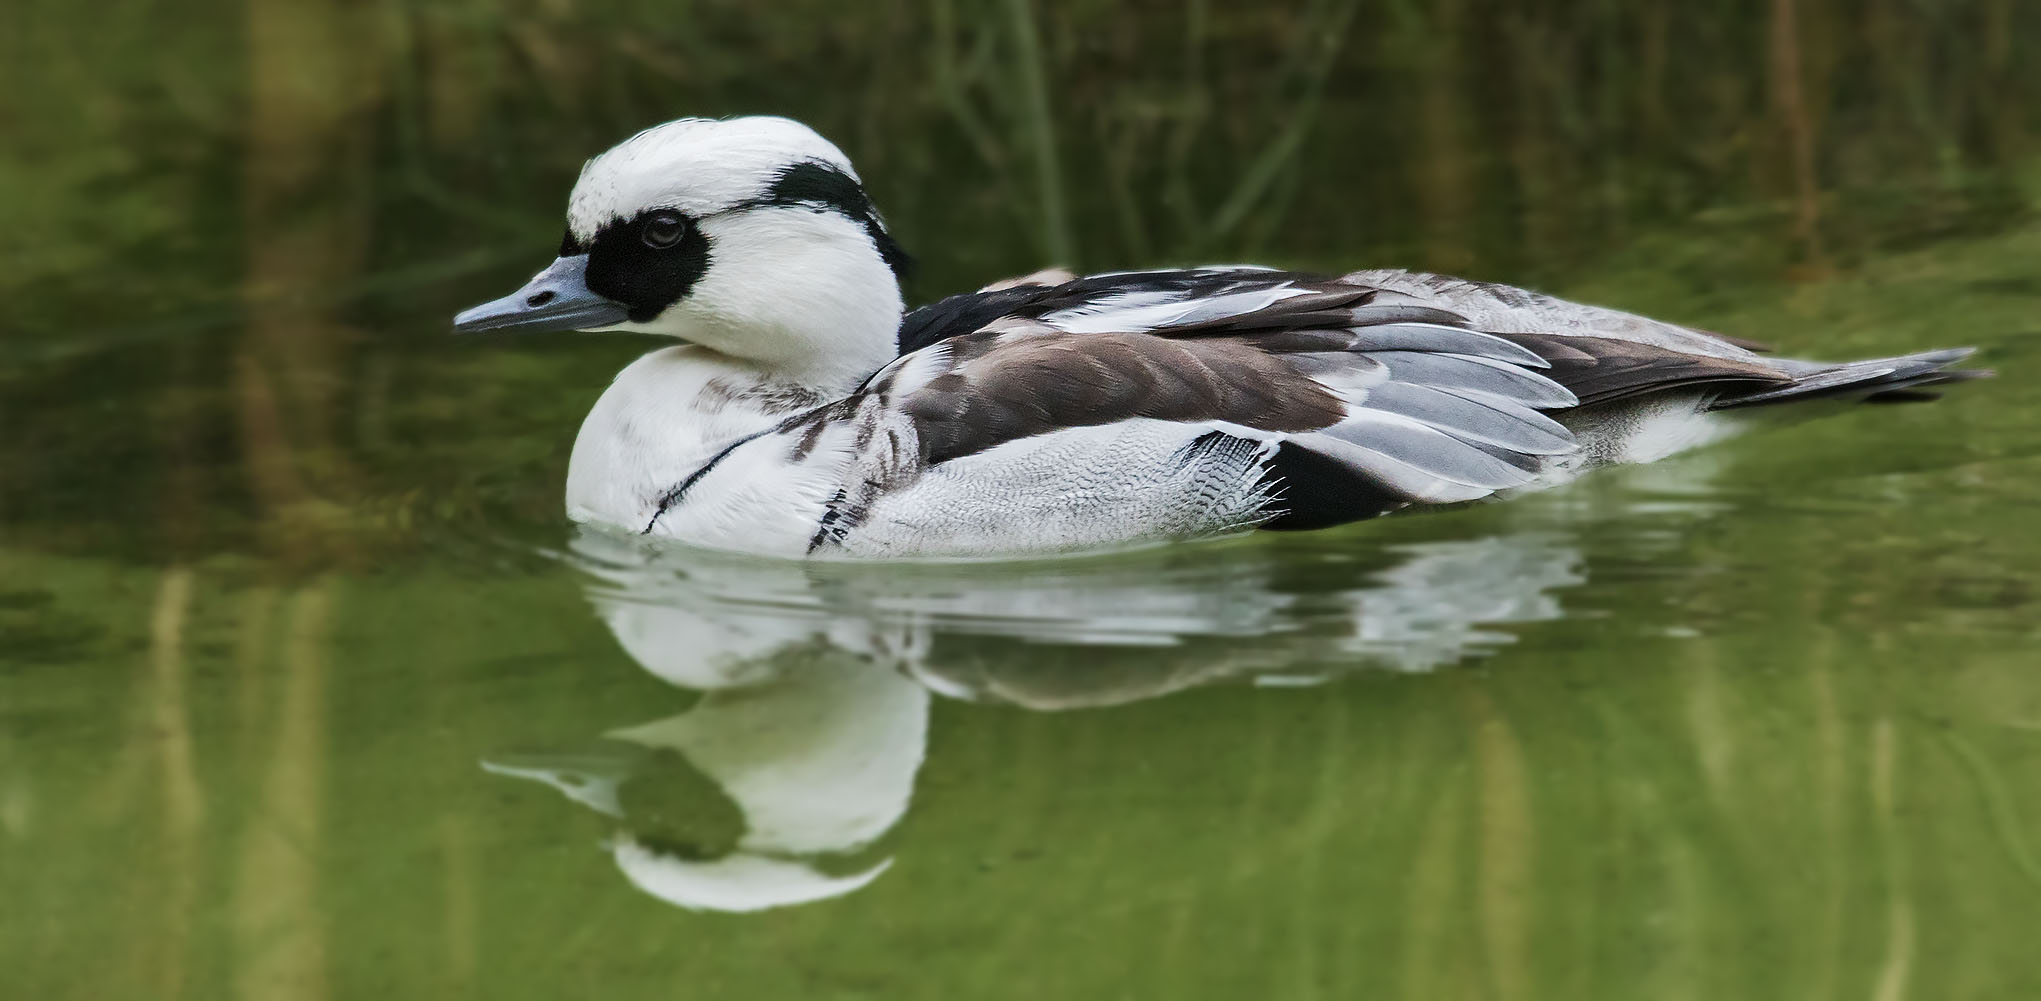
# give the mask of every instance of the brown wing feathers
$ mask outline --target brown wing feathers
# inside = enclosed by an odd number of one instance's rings
[[[1144,333],[1065,335],[1044,329],[1042,333],[982,332],[944,342],[954,352],[951,370],[906,393],[900,404],[919,429],[927,462],[937,463],[982,451],[1004,442],[1064,428],[1100,425],[1137,417],[1189,422],[1226,421],[1270,431],[1297,432],[1330,426],[1344,417],[1344,405],[1333,392],[1304,374],[1281,353],[1244,337],[1216,337],[1178,340]]]
[[[1792,378],[1774,366],[1761,362],[1688,354],[1644,343],[1588,336],[1523,333],[1497,334],[1534,352],[1551,366],[1543,373],[1574,393],[1582,407],[1666,390],[1711,385],[1742,389],[1790,383]]]

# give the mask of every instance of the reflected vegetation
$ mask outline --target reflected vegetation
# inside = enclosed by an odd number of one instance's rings
[[[948,0],[841,5],[603,0],[209,0],[91,6],[28,0],[0,39],[0,291],[0,960],[10,996],[45,998],[649,997],[1954,998],[2027,996],[2041,977],[2028,926],[2041,892],[2041,534],[2041,330],[2041,99],[2041,6],[2014,0],[1576,4],[1538,0],[1107,4]],[[1975,343],[2001,376],[1941,405],[1816,421],[1504,504],[1333,530],[1031,564],[793,568],[569,533],[558,496],[572,430],[613,372],[650,346],[625,338],[451,339],[444,317],[538,265],[582,158],[679,113],[798,116],[842,144],[921,268],[916,301],[1055,263],[1095,269],[1221,259],[1338,270],[1390,264],[1469,273],[1753,337],[1803,356],[1877,356],[1924,343]]]

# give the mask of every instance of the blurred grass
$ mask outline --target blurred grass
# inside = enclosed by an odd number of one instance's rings
[[[560,462],[561,451],[532,454],[530,429],[565,427],[629,346],[520,357],[448,342],[442,316],[542,263],[578,162],[644,124],[683,114],[784,113],[807,120],[848,148],[895,227],[924,262],[917,300],[1054,263],[1106,268],[1242,258],[1329,270],[1394,263],[1582,292],[1629,307],[1700,302],[1733,313],[1731,298],[1792,283],[1820,289],[1898,251],[2029,226],[2033,202],[2029,140],[2041,75],[2014,42],[2041,36],[2041,12],[2003,0],[1921,6],[1904,0],[1595,6],[1529,0],[1432,4],[1319,0],[1259,8],[951,0],[866,5],[854,18],[805,0],[763,14],[736,3],[255,0],[194,6],[131,0],[107,11],[29,0],[0,67],[0,114],[11,140],[0,160],[0,284],[12,294],[0,344],[8,424],[55,424],[0,453],[0,520],[39,545],[91,545],[63,527],[80,505],[109,520],[127,496],[179,499],[179,510],[265,510],[326,511],[381,506],[370,449],[398,438],[428,392],[506,452],[489,466]],[[183,553],[254,544],[246,529],[173,539]],[[102,454],[122,470],[119,496],[64,455]],[[294,458],[258,460],[264,435]],[[142,539],[119,535],[103,551],[136,552]],[[148,424],[157,439],[141,442],[120,424]],[[463,485],[438,479],[431,492],[456,497]]]

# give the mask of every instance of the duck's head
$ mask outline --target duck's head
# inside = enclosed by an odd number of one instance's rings
[[[515,293],[458,314],[456,331],[621,330],[669,335],[789,376],[815,382],[836,381],[852,368],[868,373],[892,357],[902,305],[898,277],[908,261],[878,216],[846,156],[803,124],[773,116],[721,120],[683,119],[645,130],[586,163],[568,201],[567,230],[556,260]]]

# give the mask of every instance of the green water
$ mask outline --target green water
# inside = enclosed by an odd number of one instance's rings
[[[2007,0],[1578,5],[1537,2],[1059,5],[1000,2],[739,4],[304,2],[28,4],[0,48],[0,835],[0,971],[19,998],[2030,998],[2041,992],[2041,389],[2041,9]],[[558,513],[565,458],[581,413],[643,343],[609,336],[456,341],[446,320],[546,263],[577,163],[634,129],[681,113],[794,114],[839,139],[921,266],[917,301],[1058,261],[1092,268],[1235,259],[1330,269],[1404,264],[1509,280],[1837,358],[1973,343],[2002,375],[1930,405],[1844,411],[1505,505],[1075,561],[957,567],[805,567],[665,550],[574,531]]]

